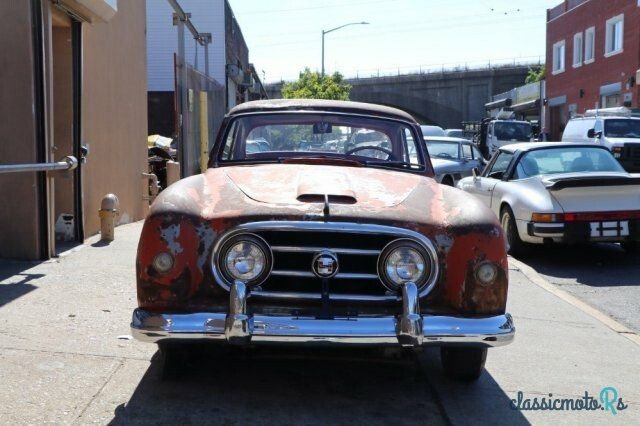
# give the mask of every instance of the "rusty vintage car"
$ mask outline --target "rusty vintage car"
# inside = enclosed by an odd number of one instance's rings
[[[167,363],[175,361],[183,345],[194,340],[252,346],[262,343],[312,345],[333,344],[407,347],[440,346],[443,369],[449,377],[474,381],[482,373],[488,348],[512,342],[515,331],[511,316],[506,311],[508,269],[502,230],[494,214],[473,197],[457,189],[437,184],[419,126],[409,114],[393,108],[353,102],[309,100],[250,101],[233,108],[224,120],[205,173],[183,179],[164,190],[155,201],[143,227],[136,259],[138,307],[133,313],[132,334],[139,340],[158,343]],[[376,140],[356,144],[352,135],[375,132]],[[247,150],[247,141],[264,140],[264,150]]]

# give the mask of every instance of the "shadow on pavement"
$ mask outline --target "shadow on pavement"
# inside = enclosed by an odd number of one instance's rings
[[[216,424],[449,424],[450,420],[444,409],[439,392],[430,376],[442,376],[439,364],[433,364],[424,354],[417,363],[415,356],[385,357],[380,353],[370,350],[333,349],[321,350],[270,348],[261,347],[257,350],[242,351],[231,348],[207,348],[202,357],[192,362],[182,376],[174,381],[160,381],[161,357],[157,352],[148,370],[128,402],[118,407],[110,424],[115,425],[145,423]],[[447,392],[465,392],[460,406],[468,420],[486,420],[468,409],[486,403],[485,412],[491,414],[492,418],[517,424],[527,422],[519,413],[509,409],[509,398],[486,371],[481,386],[450,384]],[[498,413],[502,409],[507,411],[509,416]]]
[[[571,245],[550,245],[546,246],[538,245],[531,247],[526,255],[516,257],[530,266],[540,274],[561,278],[575,278],[579,283],[595,287],[630,286],[640,285],[640,253],[626,253],[618,244],[606,243],[597,244]],[[626,273],[614,273],[618,271]]]
[[[0,307],[1,307],[15,300],[38,288],[28,282],[42,278],[45,274],[36,274],[24,273],[28,270],[39,264],[41,262],[13,261],[0,259]]]

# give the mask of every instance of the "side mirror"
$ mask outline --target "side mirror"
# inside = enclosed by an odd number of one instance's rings
[[[602,134],[602,132],[596,132],[595,129],[589,129],[587,134],[588,138],[600,138]]]

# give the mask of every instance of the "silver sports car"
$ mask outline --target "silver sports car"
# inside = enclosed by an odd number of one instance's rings
[[[564,243],[589,242],[619,242],[627,251],[636,251],[640,240],[640,174],[628,174],[606,148],[592,145],[554,142],[546,143],[539,142],[505,145],[494,155],[481,175],[462,179],[458,184],[458,188],[475,195],[490,207],[500,219],[503,228],[508,253],[517,254],[526,248],[527,243],[559,242]]]
[[[469,140],[461,138],[425,136],[424,140],[431,158],[435,173],[435,179],[440,183],[445,185],[454,186],[462,177],[471,176],[474,168],[482,169],[485,163],[484,159],[477,147]]]

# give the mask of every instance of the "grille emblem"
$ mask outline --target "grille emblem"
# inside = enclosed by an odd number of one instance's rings
[[[337,256],[333,253],[329,251],[324,251],[315,255],[312,262],[312,270],[315,275],[321,278],[330,278],[336,275],[338,271],[338,260]]]

